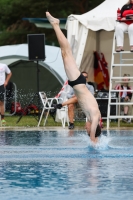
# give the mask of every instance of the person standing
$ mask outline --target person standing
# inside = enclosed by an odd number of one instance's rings
[[[5,88],[7,85],[12,75],[12,73],[8,66],[6,64],[0,63],[0,112],[2,125],[5,125],[6,123],[5,119],[4,118],[5,109],[4,106],[4,102]]]

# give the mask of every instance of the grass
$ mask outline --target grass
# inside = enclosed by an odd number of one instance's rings
[[[22,117],[18,123],[17,122],[20,117],[21,116],[5,116],[6,123],[6,127],[37,127],[38,122],[37,117],[31,116],[22,116]],[[47,121],[46,123],[46,127],[50,127],[51,125],[51,127],[62,126],[61,122],[55,122],[52,117],[49,116]],[[76,127],[83,127],[84,129],[85,123],[86,122],[80,121],[80,122],[76,121],[75,124]],[[40,126],[41,127],[43,127],[44,119],[42,119]]]
[[[6,123],[6,127],[37,127],[38,122],[37,117],[37,116],[30,115],[22,116],[22,117],[18,123],[17,122],[20,117],[21,116],[14,115],[12,116],[5,116]],[[49,116],[46,124],[46,127],[56,127],[60,126],[60,127],[62,126],[61,123],[57,122],[55,122],[51,116]],[[85,126],[85,121],[75,121],[75,127],[76,127],[79,128],[77,127],[84,128]],[[129,128],[133,127],[133,122],[129,124],[122,122],[120,122],[120,127],[122,127],[126,128],[131,127]],[[113,121],[111,122],[110,123],[110,127],[113,128],[118,127],[118,123],[114,121]],[[44,120],[43,119],[40,125],[40,127],[43,127]],[[106,128],[106,121],[104,121],[104,128]]]

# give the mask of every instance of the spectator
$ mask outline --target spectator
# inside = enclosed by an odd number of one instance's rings
[[[124,51],[123,50],[124,36],[124,32],[128,31],[130,47],[130,51],[133,52],[133,0],[129,0],[121,9],[121,18],[117,24],[115,30],[117,46],[116,52]]]
[[[5,119],[4,118],[4,113],[5,111],[4,106],[4,102],[5,88],[7,85],[9,81],[9,78],[10,80],[12,74],[11,71],[6,64],[4,64],[0,63],[0,112],[2,125],[5,125],[6,123]]]
[[[131,90],[131,88],[129,85],[130,78],[129,80],[130,75],[128,74],[124,74],[123,77],[123,82],[120,84],[116,85],[115,89],[118,90],[124,90],[121,92],[119,92],[120,101],[123,102],[130,102],[132,97],[132,92],[126,90]],[[127,117],[129,110],[129,105],[125,105],[121,107],[124,109],[124,114],[125,118],[121,119],[125,122],[130,123],[131,121],[131,119],[127,118]]]

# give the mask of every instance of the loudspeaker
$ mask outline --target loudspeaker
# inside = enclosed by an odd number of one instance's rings
[[[96,98],[99,108],[100,112],[101,112],[101,116],[103,117],[107,117],[108,102],[108,99],[107,98],[103,99],[105,98]],[[111,105],[110,111],[110,115],[116,115],[117,114],[117,110],[116,106],[118,105]],[[112,97],[111,102],[117,102],[117,99],[115,98],[113,99]]]
[[[45,60],[45,35],[43,34],[28,34],[27,37],[28,44],[28,48],[29,60],[36,61],[40,61]]]

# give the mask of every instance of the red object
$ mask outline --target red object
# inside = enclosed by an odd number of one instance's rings
[[[20,103],[18,102],[14,103],[16,102],[12,102],[11,107],[11,113],[14,113],[15,111],[15,106],[16,108],[16,114],[21,114],[23,110]]]
[[[99,53],[95,51],[94,54],[94,80],[97,84],[97,89],[100,90],[105,89],[106,86],[106,89],[109,89],[109,79],[108,64],[106,61],[103,53]]]
[[[38,113],[39,112],[38,108],[35,104],[31,104],[29,105],[24,109],[27,110],[27,114],[30,113]]]
[[[121,12],[120,8],[118,8],[117,13],[117,20],[120,20],[121,18]]]
[[[108,67],[108,63],[106,61],[103,53],[99,53],[100,55],[100,59],[102,67],[102,70],[104,81],[106,88],[107,89],[109,89],[109,78],[110,80],[109,76]]]
[[[14,103],[16,102],[12,102],[11,107],[11,113],[14,113],[15,111],[15,114],[21,114],[26,115],[32,113],[38,113],[39,111],[37,106],[33,104],[31,104],[24,108],[22,108],[20,103],[18,102]],[[16,113],[15,110],[15,106],[16,108]]]
[[[95,51],[94,54],[94,80],[97,84],[97,89],[100,90],[104,89],[104,80],[102,70],[102,66],[100,60],[100,58],[98,52]]]
[[[125,17],[130,14],[133,14],[133,10],[125,10],[122,15],[122,17]],[[133,20],[126,20],[125,23],[129,25],[133,23]]]
[[[54,97],[59,98],[61,94],[64,90],[65,88],[68,84],[68,79],[64,84],[60,91],[60,92]]]
[[[116,85],[114,89],[117,90],[123,90],[122,86],[120,85],[122,84],[117,84],[119,85]],[[124,91],[121,91],[120,93],[120,97],[122,97]],[[131,90],[131,87],[127,86],[127,90],[130,90]],[[127,92],[127,96],[128,95],[132,93],[129,91]]]
[[[101,117],[99,122],[101,122],[99,124],[102,129],[103,127],[103,121]]]

